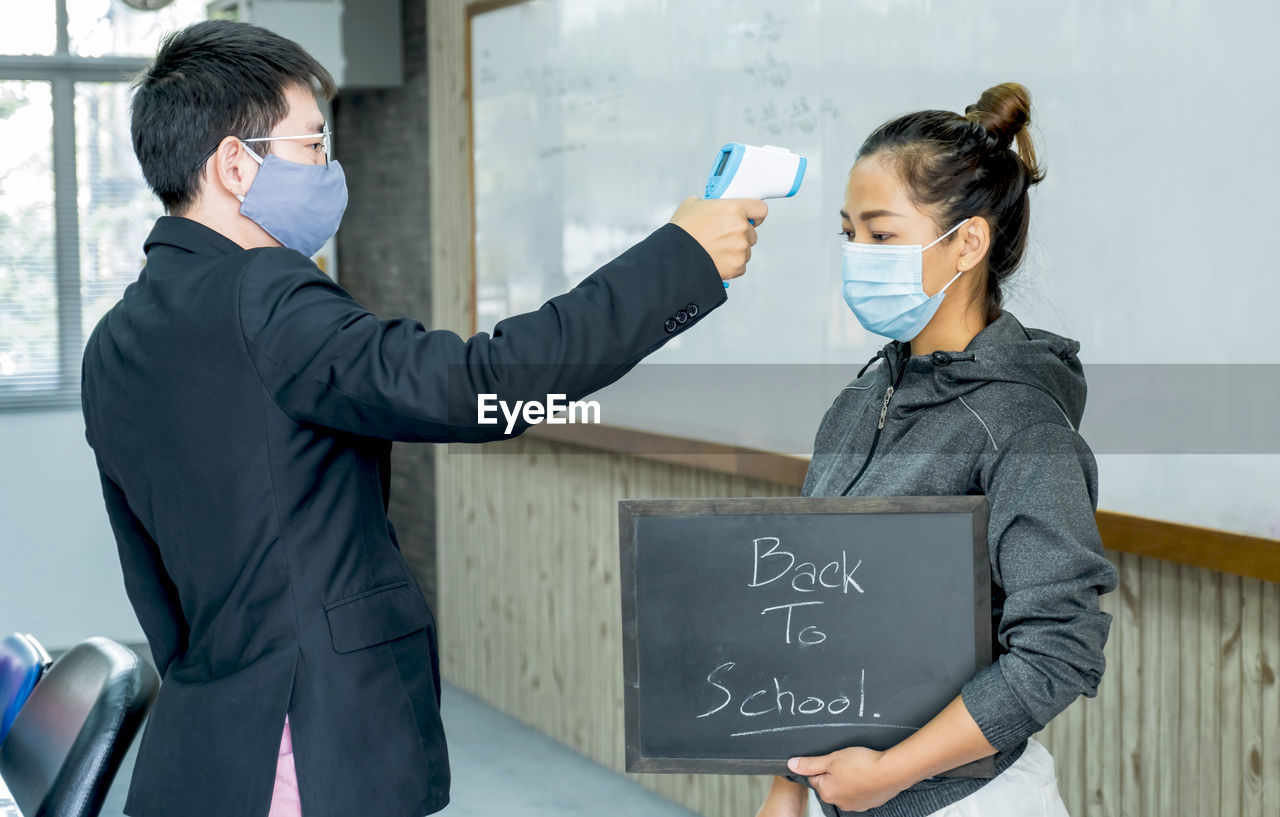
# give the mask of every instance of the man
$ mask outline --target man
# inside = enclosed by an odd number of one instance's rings
[[[685,201],[668,224],[562,296],[468,340],[406,320],[379,321],[316,269],[308,257],[336,230],[347,198],[341,168],[327,157],[327,135],[314,90],[333,96],[332,78],[296,44],[251,25],[211,21],[192,26],[167,38],[134,92],[132,138],[144,175],[167,209],[146,241],[147,266],[87,342],[83,371],[83,408],[128,591],[164,680],[141,744],[125,811],[135,817],[236,817],[300,812],[310,817],[420,817],[447,805],[449,773],[440,717],[436,635],[431,614],[403,559],[386,516],[391,441],[480,441],[504,436],[504,425],[478,424],[477,395],[541,401],[554,392],[574,400],[619,378],[645,356],[724,302],[722,280],[742,275],[766,207],[759,201]]]

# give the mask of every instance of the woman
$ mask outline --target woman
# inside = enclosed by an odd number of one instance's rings
[[[927,110],[886,122],[866,140],[850,173],[842,215],[844,299],[864,328],[892,339],[838,396],[821,423],[804,487],[805,496],[986,494],[990,505],[988,540],[993,583],[993,630],[998,660],[971,679],[947,707],[914,735],[884,753],[854,746],[822,757],[792,759],[788,778],[776,777],[758,817],[797,817],[804,812],[807,782],[830,815],[856,811],[885,817],[1066,815],[1047,750],[1029,738],[1081,694],[1093,696],[1101,676],[1110,616],[1099,611],[1098,596],[1115,588],[1117,572],[1103,556],[1095,520],[1097,471],[1091,452],[1077,432],[1086,390],[1076,342],[1022,325],[1001,307],[1002,285],[1019,265],[1027,242],[1030,187],[1042,180],[1029,134],[1030,96],[1020,84],[1003,84],[987,90],[964,114]],[[946,770],[994,754],[997,776],[992,780],[935,777]]]

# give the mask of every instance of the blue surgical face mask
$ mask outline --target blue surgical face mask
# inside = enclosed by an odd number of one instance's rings
[[[844,299],[862,326],[870,332],[904,342],[911,340],[927,325],[941,304],[945,291],[959,276],[959,271],[936,295],[928,296],[922,286],[923,252],[957,230],[965,221],[961,221],[929,245],[889,245],[857,243],[848,240],[842,245],[843,253],[842,274]]]
[[[246,150],[261,166],[246,195],[237,197],[241,202],[240,213],[256,223],[284,246],[308,256],[313,256],[338,229],[348,200],[344,171],[337,161],[316,165],[291,162],[269,153],[264,160],[246,145]]]

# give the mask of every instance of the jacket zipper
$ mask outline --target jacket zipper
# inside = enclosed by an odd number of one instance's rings
[[[883,430],[887,414],[889,403],[895,389],[893,385],[890,385],[887,390],[881,408],[877,427],[877,431]]]
[[[891,384],[887,389],[884,396],[871,446],[866,458],[857,473],[840,494],[842,496],[847,495],[854,485],[867,469],[875,453],[881,433],[884,427],[890,401],[904,374],[907,367],[907,360],[902,360],[898,371]]]

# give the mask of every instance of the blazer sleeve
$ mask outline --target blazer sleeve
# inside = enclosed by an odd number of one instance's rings
[[[701,320],[727,298],[709,254],[681,227],[668,224],[539,310],[502,320],[491,335],[480,333],[466,340],[446,330],[427,331],[417,320],[376,318],[297,252],[280,248],[258,250],[240,278],[239,318],[246,349],[261,380],[279,407],[295,421],[384,439],[437,442],[505,439],[505,421],[488,426],[478,423],[477,401],[480,394],[494,394],[499,400],[545,400],[552,393],[576,400],[617,380],[644,357]]]
[[[100,463],[99,470],[109,520],[114,533],[121,562],[126,591],[147,639],[157,668],[162,678],[171,662],[186,650],[189,630],[179,602],[177,589],[165,568],[158,547],[130,507],[121,488],[102,470]]]
[[[1099,609],[1099,595],[1116,589],[1117,571],[1105,557],[1096,524],[1096,468],[1091,452],[1075,430],[1047,421],[1024,429],[1007,440],[982,468],[981,479],[990,504],[988,538],[993,578],[1006,594],[996,636],[1003,654],[963,687],[962,700],[990,743],[999,750],[1012,748],[1042,728],[1080,695],[1094,696],[1105,666],[1103,652],[1112,617]]]

